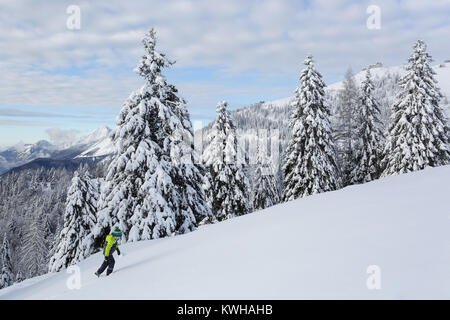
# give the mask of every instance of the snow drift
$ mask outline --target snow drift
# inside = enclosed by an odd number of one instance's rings
[[[125,256],[116,258],[115,272],[108,277],[97,278],[93,274],[103,260],[100,252],[79,263],[81,274],[81,288],[70,290],[65,283],[73,275],[63,271],[26,280],[0,291],[0,299],[450,299],[450,244],[448,198],[450,175],[450,165],[377,180],[367,184],[348,187],[337,191],[311,196],[275,206],[267,209],[212,225],[202,227],[191,233],[175,237],[121,245]],[[367,273],[368,266],[379,266],[381,289],[369,290],[366,283],[371,275]]]

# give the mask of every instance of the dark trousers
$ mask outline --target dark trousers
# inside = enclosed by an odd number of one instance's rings
[[[115,261],[112,255],[109,255],[107,258],[106,256],[104,261],[100,267],[97,272],[99,274],[103,273],[106,268],[107,268],[107,272],[106,275],[108,275],[113,272]]]

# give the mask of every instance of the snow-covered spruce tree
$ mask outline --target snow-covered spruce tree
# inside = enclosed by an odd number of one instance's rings
[[[264,209],[274,205],[280,202],[280,197],[276,172],[273,168],[272,164],[266,153],[265,155],[266,148],[261,148],[261,144],[267,144],[267,141],[263,139],[257,139],[257,158],[256,169],[253,176],[253,194],[252,205],[254,210]]]
[[[382,176],[404,173],[423,169],[427,167],[434,167],[449,164],[450,160],[449,139],[450,131],[447,119],[439,104],[442,95],[434,77],[435,72],[430,65],[432,58],[426,51],[426,45],[422,40],[418,40],[413,47],[413,52],[408,60],[407,73],[400,81],[401,90],[392,109],[391,123],[388,128],[387,139],[384,151],[383,165],[384,169]]]
[[[81,247],[83,251],[76,258],[77,260],[81,260],[91,255],[96,250],[95,245],[95,240],[94,231],[97,221],[97,216],[98,204],[100,196],[100,183],[99,179],[93,179],[90,173],[86,168],[83,172],[82,180],[84,181],[86,189],[86,206],[84,207],[85,211],[83,213],[81,222],[83,230],[87,231],[87,233],[82,239]]]
[[[15,283],[18,283],[23,281],[24,279],[24,278],[21,272],[19,270],[15,278]]]
[[[227,109],[227,102],[223,101],[218,103],[216,108],[217,116],[208,139],[210,143],[205,149],[203,153],[203,159],[207,172],[206,176],[207,180],[205,186],[207,198],[211,205],[212,211],[216,220],[221,221],[236,216],[247,214],[250,210],[248,200],[249,183],[247,178],[244,173],[244,162],[238,151],[238,144],[236,134],[236,128],[230,115]]]
[[[253,201],[253,209],[256,210],[264,209],[274,205],[280,202],[278,187],[278,183],[276,177],[272,168],[270,164],[262,165],[264,164],[259,163],[255,171],[253,191],[254,192]]]
[[[11,258],[11,252],[9,242],[5,233],[1,250],[2,265],[0,266],[2,267],[0,275],[0,288],[4,288],[9,286],[13,284],[14,282],[14,276],[12,271]]]
[[[168,106],[172,108],[179,121],[176,129],[168,131],[169,144],[168,142],[170,156],[173,166],[173,170],[170,175],[179,195],[179,208],[175,215],[176,224],[175,229],[177,234],[181,234],[193,231],[198,224],[207,219],[213,218],[211,209],[206,199],[206,195],[203,186],[205,182],[205,169],[194,148],[194,133],[185,101],[177,95],[178,91],[174,85],[168,85],[170,89],[167,100]]]
[[[66,208],[64,216],[64,227],[61,231],[57,246],[49,262],[49,272],[57,272],[63,268],[67,268],[70,265],[75,264],[90,255],[93,251],[93,238],[92,231],[96,222],[96,197],[95,189],[91,183],[89,174],[87,171],[83,177],[76,171],[72,180],[72,183],[68,190],[67,197]]]
[[[204,194],[200,187],[203,183],[201,168],[196,162],[192,143],[189,139],[192,134],[192,128],[183,99],[179,97],[175,87],[167,83],[162,73],[162,69],[174,64],[163,55],[155,50],[156,41],[155,33],[152,28],[143,40],[145,52],[135,71],[145,79],[145,84],[138,90],[133,92],[125,102],[117,119],[117,126],[111,137],[116,148],[116,155],[109,165],[99,205],[102,209],[98,214],[98,222],[95,229],[96,242],[99,246],[113,226],[118,226],[124,233],[123,241],[137,241],[164,237],[193,230],[197,225],[197,217],[210,214]],[[182,137],[188,137],[189,143],[182,143]]]
[[[64,228],[65,223],[64,219],[63,223],[59,223],[56,227],[55,232],[52,237],[48,239],[50,248],[48,253],[49,259],[49,263],[48,270],[50,270],[50,262],[52,262],[52,258],[59,249],[60,237],[61,233]]]
[[[357,128],[356,131],[357,135],[357,139],[354,146],[355,166],[351,174],[351,183],[354,184],[368,182],[378,178],[381,173],[382,146],[384,142],[384,138],[382,130],[382,123],[380,119],[381,115],[379,106],[373,95],[374,86],[371,79],[370,68],[367,68],[365,80],[361,83],[361,95],[359,100]]]
[[[30,218],[26,232],[24,233],[23,240],[20,250],[20,263],[23,267],[25,273],[25,278],[28,278],[40,275],[46,273],[47,269],[49,247],[45,237],[47,233],[45,229],[45,223],[43,223],[41,216],[35,216]]]
[[[336,149],[338,153],[338,162],[341,169],[342,177],[342,181],[344,186],[351,184],[352,171],[356,164],[355,159],[354,148],[357,140],[358,112],[358,89],[353,78],[353,74],[351,68],[346,71],[343,87],[338,93],[337,104],[334,115],[335,121],[333,130],[334,132],[334,139],[336,143]]]
[[[324,90],[325,84],[320,73],[315,70],[311,54],[304,61],[306,68],[302,71],[300,76],[301,86],[295,90],[295,97],[291,104],[293,109],[290,121],[292,133],[286,152],[283,168],[284,174],[284,200],[287,201],[309,195],[338,189],[341,185],[340,174],[336,161],[336,154],[330,126],[330,111],[324,100]]]

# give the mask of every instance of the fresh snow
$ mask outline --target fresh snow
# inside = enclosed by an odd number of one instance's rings
[[[125,244],[120,247],[125,256],[116,258],[115,272],[111,276],[98,278],[93,274],[103,260],[99,252],[78,264],[81,271],[81,289],[69,290],[65,283],[72,275],[63,271],[26,280],[0,291],[0,299],[450,299],[450,244],[448,198],[450,165],[406,174],[388,177],[362,185],[351,186],[337,191],[319,194],[277,205],[267,209],[211,225],[206,225],[193,232],[175,237]],[[381,271],[381,290],[369,290],[365,284],[368,278],[367,267],[377,265]]]

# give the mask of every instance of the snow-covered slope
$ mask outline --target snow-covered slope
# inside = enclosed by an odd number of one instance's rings
[[[450,236],[449,229],[450,223],[448,195],[450,176],[450,165],[404,175],[390,177],[362,185],[349,187],[338,191],[316,195],[282,204],[257,212],[204,227],[182,236],[122,245],[121,250],[127,255],[117,259],[115,272],[111,276],[98,278],[92,274],[102,262],[101,254],[96,254],[79,264],[81,272],[81,289],[69,290],[65,282],[73,275],[64,271],[27,280],[0,291],[0,299],[316,299],[450,299]],[[366,283],[370,276],[367,272],[368,266],[380,267],[380,290],[369,290]]]

